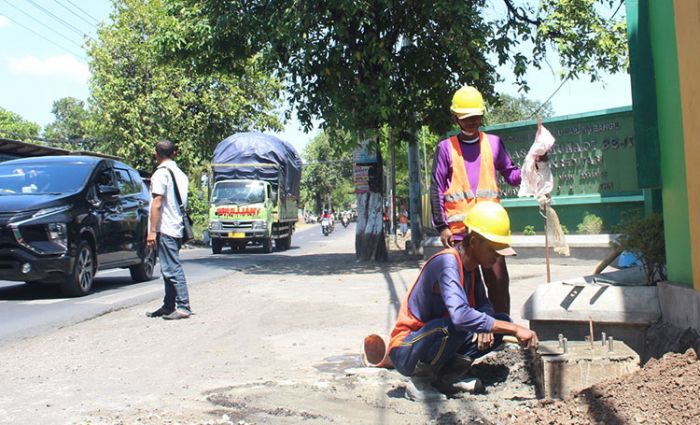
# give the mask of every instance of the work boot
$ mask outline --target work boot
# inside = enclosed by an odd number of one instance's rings
[[[438,391],[431,383],[435,380],[435,376],[430,366],[423,363],[419,363],[406,386],[405,397],[410,400],[415,401],[424,401],[428,402],[443,401],[447,399],[446,395]]]
[[[453,358],[447,361],[438,374],[438,377],[434,385],[438,389],[443,392],[449,394],[454,394],[458,392],[464,392],[475,393],[481,390],[483,386],[481,382],[478,378],[467,376],[473,362],[471,357],[460,354],[456,354]]]
[[[438,373],[438,380],[439,380],[445,383],[453,383],[458,381],[470,371],[473,360],[471,357],[461,354],[455,354],[452,358],[448,360]]]

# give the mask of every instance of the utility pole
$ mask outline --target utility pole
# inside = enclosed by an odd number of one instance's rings
[[[423,252],[421,243],[423,238],[422,231],[421,181],[420,174],[421,165],[419,147],[419,135],[417,131],[414,133],[409,133],[408,158],[409,182],[409,204],[411,231],[411,253],[415,255],[422,255]]]
[[[396,234],[396,223],[394,223],[397,208],[396,203],[396,149],[393,129],[391,129],[389,134],[390,138],[391,158],[391,204],[392,208],[391,209],[392,231],[395,236]]]

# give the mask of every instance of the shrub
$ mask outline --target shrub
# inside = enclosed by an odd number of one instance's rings
[[[563,234],[567,235],[568,234],[569,234],[568,228],[564,225],[562,223],[561,227]]]
[[[523,235],[536,235],[535,228],[535,227],[531,225],[526,225],[528,226],[525,226],[523,231]]]
[[[599,234],[602,232],[603,224],[603,219],[594,214],[590,213],[586,211],[582,222],[578,224],[577,229],[577,233],[588,234]]]
[[[654,285],[658,282],[666,280],[665,249],[663,222],[661,215],[653,214],[643,218],[638,211],[625,214],[614,230],[621,235],[612,244],[613,248],[623,251],[630,251],[638,254],[644,269],[647,284]]]

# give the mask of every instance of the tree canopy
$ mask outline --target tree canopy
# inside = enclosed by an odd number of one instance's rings
[[[474,85],[490,100],[495,100],[494,85],[497,80],[496,65],[509,64],[522,88],[527,91],[526,70],[542,66],[547,50],[557,50],[563,67],[562,72],[573,77],[586,73],[596,80],[603,71],[616,72],[626,68],[627,58],[625,24],[623,19],[602,16],[605,10],[619,8],[620,0],[542,0],[536,10],[529,1],[437,0],[429,2],[414,0],[338,0],[288,1],[237,0],[222,2],[215,0],[172,0],[170,12],[181,22],[160,38],[161,47],[175,58],[191,60],[203,67],[227,67],[231,62],[262,53],[268,66],[284,79],[292,106],[297,109],[300,121],[309,128],[314,118],[323,120],[325,126],[356,131],[384,125],[415,130],[426,124],[434,133],[442,133],[450,127],[449,108],[451,94],[462,84]],[[530,43],[532,55],[520,51]],[[494,4],[500,4],[502,13],[494,13]]]
[[[527,98],[523,95],[516,97],[508,95],[500,95],[497,103],[487,107],[484,125],[489,125],[513,122],[527,120],[535,118],[534,114],[543,118],[551,117],[554,113],[550,103],[544,104]]]
[[[27,140],[33,137],[38,137],[40,128],[39,124],[26,120],[19,115],[4,108],[0,107],[0,137],[4,137],[9,139],[22,140]]]
[[[89,123],[89,115],[87,110],[83,101],[72,97],[65,97],[54,101],[51,112],[55,116],[55,120],[44,128],[43,136],[49,139],[55,139],[75,141],[84,139],[87,135]]]
[[[168,138],[178,145],[178,160],[187,169],[208,159],[217,143],[234,132],[251,130],[282,129],[277,112],[281,84],[260,67],[260,58],[255,54],[240,60],[241,71],[235,74],[223,68],[209,72],[194,69],[189,61],[163,61],[161,46],[156,40],[171,27],[177,26],[177,18],[166,13],[167,0],[115,0],[111,23],[99,29],[97,40],[88,44],[92,75],[90,100],[96,122],[96,132],[103,141],[102,150],[125,158],[138,167],[149,168],[152,164],[153,146],[159,138]]]
[[[301,196],[302,204],[307,208],[311,208],[317,212],[324,208],[332,207],[336,210],[347,207],[353,198],[354,188],[352,181],[352,156],[344,147],[351,138],[349,134],[338,134],[330,135],[325,132],[320,132],[305,148],[302,154],[304,161],[304,167],[301,184]]]

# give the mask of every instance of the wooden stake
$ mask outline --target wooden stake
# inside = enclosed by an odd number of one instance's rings
[[[589,317],[589,323],[590,341],[591,349],[594,350],[594,342],[595,340],[594,335],[594,331],[592,318]]]
[[[545,253],[546,263],[547,283],[551,282],[550,264],[549,249],[548,233],[548,229],[547,210],[548,206],[545,202],[544,207],[544,220],[545,242]]]

